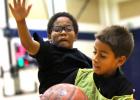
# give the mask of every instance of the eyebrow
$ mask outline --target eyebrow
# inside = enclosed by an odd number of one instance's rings
[[[108,54],[108,52],[103,50],[99,50],[100,52]],[[97,51],[97,50],[94,46],[94,50]]]
[[[56,24],[57,25],[61,25],[63,23],[61,22],[55,22],[54,25]],[[72,25],[74,23],[70,22],[67,22],[63,24],[68,24]]]
[[[70,24],[66,24],[68,25],[53,25],[56,27],[60,27],[69,26],[73,26]]]

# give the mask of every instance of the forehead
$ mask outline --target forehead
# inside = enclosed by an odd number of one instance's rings
[[[72,23],[72,21],[67,17],[61,16],[63,17],[58,17],[54,23],[54,25],[66,25],[64,24],[68,25],[66,24],[71,25]]]
[[[94,43],[94,48],[99,51],[104,52],[111,53],[109,52],[113,53],[112,49],[111,48],[108,44],[104,43],[98,39],[96,39]]]

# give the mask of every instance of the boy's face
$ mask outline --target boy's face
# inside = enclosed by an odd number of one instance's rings
[[[53,42],[54,43],[59,46],[68,48],[72,48],[73,46],[73,42],[76,40],[77,36],[75,32],[74,33],[74,28],[72,23],[69,18],[65,17],[58,17],[54,23],[52,30],[51,36],[50,36]]]
[[[94,72],[99,75],[102,75],[107,76],[111,75],[115,73],[117,68],[124,63],[126,59],[125,60],[123,55],[123,57],[117,57],[116,59],[115,55],[111,49],[110,46],[104,43],[97,39],[96,39],[94,43],[94,52],[92,61],[93,65]]]

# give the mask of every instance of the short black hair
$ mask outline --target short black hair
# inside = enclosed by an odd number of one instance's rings
[[[109,45],[114,53],[115,55],[115,57],[126,56],[126,58],[128,58],[132,52],[134,48],[134,38],[132,33],[131,32],[130,33],[128,29],[122,26],[117,25],[113,25],[111,26],[106,28],[100,32],[95,35],[95,39],[96,38],[105,43]]]
[[[57,12],[59,13],[54,14],[50,19],[48,23],[47,30],[48,34],[51,34],[53,25],[57,18],[60,17],[64,17],[62,16],[67,17],[72,21],[72,22],[74,29],[74,31],[77,35],[78,31],[78,25],[76,20],[70,13],[66,12]]]

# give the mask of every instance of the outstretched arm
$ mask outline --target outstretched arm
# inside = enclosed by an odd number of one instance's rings
[[[23,0],[21,3],[21,0],[13,0],[13,7],[10,3],[9,6],[11,11],[16,21],[18,29],[18,33],[21,43],[23,46],[27,51],[29,53],[32,55],[35,55],[38,51],[40,47],[40,46],[39,42],[32,40],[32,38],[27,27],[25,19],[28,15],[30,11],[31,7],[31,5],[27,6],[27,9],[25,6],[25,0]]]

